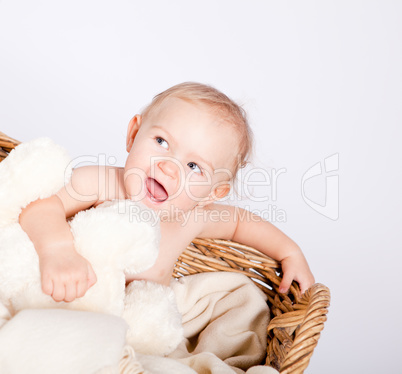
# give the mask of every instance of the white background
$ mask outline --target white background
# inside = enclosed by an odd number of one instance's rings
[[[396,373],[402,370],[398,365],[401,352],[401,282],[399,277],[401,261],[401,194],[402,34],[402,7],[399,1],[205,1],[0,1],[0,131],[23,141],[47,135],[68,149],[72,157],[103,154],[117,157],[117,164],[124,165],[126,127],[130,118],[149,102],[155,94],[179,82],[190,80],[212,84],[242,104],[248,112],[256,141],[254,166],[267,170],[287,168],[278,178],[276,201],[272,200],[272,186],[258,187],[254,192],[259,196],[269,196],[270,200],[259,203],[244,201],[240,203],[262,211],[274,206],[286,214],[286,221],[277,225],[300,244],[308,258],[317,281],[331,288],[332,300],[328,322],[306,373]],[[308,168],[334,154],[339,154],[339,170],[330,174],[339,176],[339,220],[332,220],[316,212],[304,202],[301,192],[301,178]],[[325,174],[306,182],[306,193],[309,199],[325,205]]]

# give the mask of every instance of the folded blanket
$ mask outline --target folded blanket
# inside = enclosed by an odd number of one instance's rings
[[[172,281],[171,286],[175,292],[179,309],[183,316],[183,322],[185,339],[174,352],[166,358],[138,355],[132,360],[133,370],[126,371],[120,368],[120,374],[164,374],[168,373],[181,374],[199,373],[224,374],[271,374],[278,373],[275,369],[261,365],[266,350],[268,317],[269,313],[265,294],[255,286],[249,278],[240,274],[220,272],[216,273],[204,273],[185,277],[177,281]],[[140,363],[140,367],[133,364],[136,359]]]
[[[225,366],[232,367],[235,372],[242,373],[239,369],[246,370],[250,367],[259,364],[264,357],[267,343],[268,308],[265,294],[254,285],[246,276],[238,274],[221,272],[222,273],[203,273],[183,278],[172,284],[177,300],[179,310],[183,316],[184,334],[186,338],[169,357],[174,358],[188,365],[198,372],[207,372],[208,367],[212,373],[215,366],[221,372]]]

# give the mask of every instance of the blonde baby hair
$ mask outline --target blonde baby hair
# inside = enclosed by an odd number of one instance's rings
[[[155,96],[149,105],[144,108],[141,114],[144,119],[162,103],[166,99],[170,97],[175,97],[180,99],[197,103],[198,102],[205,104],[227,123],[233,126],[238,135],[239,141],[239,145],[238,154],[234,163],[234,177],[237,171],[247,165],[252,151],[252,132],[248,123],[247,116],[245,110],[223,93],[209,85],[193,82],[185,82],[174,86],[162,92]]]

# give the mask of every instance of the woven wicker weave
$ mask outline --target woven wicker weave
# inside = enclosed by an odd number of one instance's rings
[[[4,133],[0,132],[0,162],[5,158],[6,158],[9,152],[17,146],[20,142],[5,135]]]
[[[301,297],[298,284],[293,282],[288,295],[280,294],[277,289],[281,281],[281,268],[280,263],[262,254],[255,249],[238,243],[222,240],[200,239],[194,239],[177,261],[173,274],[175,278],[201,272],[229,271],[244,274],[252,279],[258,287],[262,289],[267,296],[272,318],[268,327],[268,342],[267,355],[265,364],[274,367],[282,374],[299,374],[304,372],[308,365],[323,328],[330,301],[330,293],[328,288],[321,284],[315,284]],[[20,143],[0,132],[0,162],[4,159],[13,148]]]

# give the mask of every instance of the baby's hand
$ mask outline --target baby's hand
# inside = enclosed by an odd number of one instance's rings
[[[62,301],[69,302],[84,296],[88,289],[96,283],[97,279],[92,267],[88,261],[74,250],[66,251],[54,251],[40,257],[40,265],[42,289],[45,294],[52,296],[53,299],[58,302]]]
[[[293,280],[298,281],[300,288],[302,294],[315,282],[314,277],[302,252],[299,251],[283,259],[281,262],[283,273],[283,277],[279,287],[279,292],[284,293],[288,291],[291,284]]]

